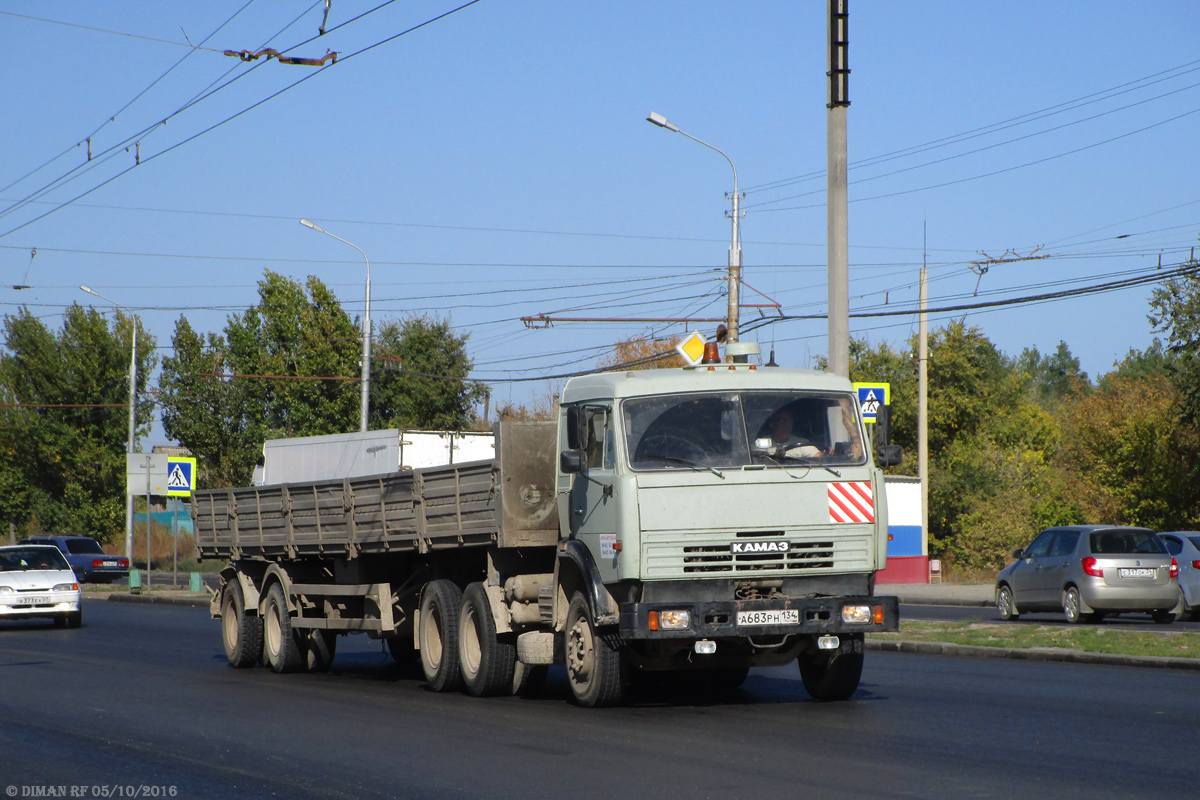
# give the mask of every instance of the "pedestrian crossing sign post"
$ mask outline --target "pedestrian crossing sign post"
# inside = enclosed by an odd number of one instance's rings
[[[196,462],[195,457],[178,457],[172,456],[168,458],[167,483],[167,497],[189,497],[195,488]]]
[[[853,384],[857,393],[862,418],[865,424],[875,424],[883,406],[890,405],[890,383],[873,383],[857,382]]]

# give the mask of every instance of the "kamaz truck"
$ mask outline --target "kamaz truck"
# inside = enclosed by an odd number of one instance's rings
[[[543,680],[549,665],[563,665],[574,700],[587,708],[624,703],[639,681],[686,676],[726,690],[739,686],[751,667],[797,663],[805,689],[817,700],[848,699],[860,683],[866,632],[898,630],[897,598],[875,595],[874,577],[886,559],[887,527],[884,486],[849,380],[822,372],[718,363],[689,368],[604,373],[572,378],[564,386],[554,422],[499,422],[493,458],[368,475],[195,493],[196,544],[202,557],[228,559],[212,602],[229,662],[237,668],[262,664],[277,672],[329,669],[338,636],[357,632],[383,639],[396,660],[419,664],[430,688],[479,696],[526,692]]]

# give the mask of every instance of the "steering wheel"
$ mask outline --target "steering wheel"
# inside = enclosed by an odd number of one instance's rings
[[[703,464],[710,454],[700,445],[678,434],[666,433],[661,433],[644,438],[639,445],[637,452],[637,461],[656,456],[679,459],[699,464]]]

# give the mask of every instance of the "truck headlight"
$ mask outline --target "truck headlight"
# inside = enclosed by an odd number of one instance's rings
[[[842,607],[842,622],[848,624],[868,624],[872,622],[873,615],[871,606],[867,605],[847,605]]]
[[[684,630],[690,628],[690,615],[689,610],[678,610],[649,611],[649,627],[650,631],[663,630]]]

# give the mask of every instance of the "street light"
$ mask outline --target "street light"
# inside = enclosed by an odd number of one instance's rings
[[[356,245],[324,229],[307,218],[299,220],[301,224],[311,229],[329,236],[359,251],[366,263],[365,310],[363,325],[363,342],[361,380],[360,421],[360,431],[364,432],[368,431],[368,403],[370,383],[371,335],[370,305],[371,293],[370,263],[364,251]]]
[[[132,455],[135,451],[136,417],[137,353],[137,321],[131,309],[102,295],[86,285],[81,285],[80,289],[128,312],[132,323],[132,338],[129,380],[129,427],[127,453]],[[134,495],[127,489],[125,554],[129,564],[133,565],[133,541]],[[148,562],[146,571],[150,571]]]
[[[690,139],[718,153],[725,158],[733,171],[734,185],[732,196],[732,226],[728,265],[729,274],[728,279],[727,342],[738,342],[739,314],[739,290],[741,259],[741,252],[739,230],[739,220],[740,216],[739,205],[740,198],[736,168],[728,155],[718,148],[683,131],[660,114],[651,112],[647,118],[649,122]]]

